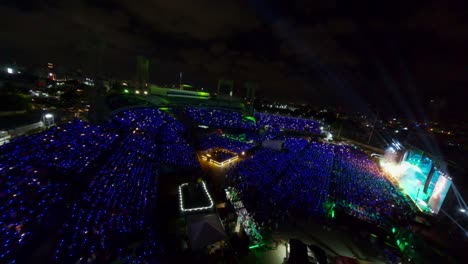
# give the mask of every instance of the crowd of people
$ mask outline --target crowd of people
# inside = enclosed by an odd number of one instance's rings
[[[69,209],[64,208],[63,227],[58,231],[54,257],[56,262],[72,263],[94,261],[109,262],[116,259],[140,262],[161,250],[161,246],[151,228],[156,200],[159,172],[162,167],[200,168],[195,150],[188,140],[186,127],[172,116],[152,107],[129,110],[115,114],[110,123],[99,126],[76,120],[28,137],[22,137],[0,147],[0,241],[3,246],[0,250],[0,262],[13,262],[18,251],[41,228],[42,222],[52,218],[55,210],[69,204]],[[248,141],[254,138],[254,144],[224,137],[220,133],[203,136],[200,144],[203,149],[222,148],[238,153],[250,150],[266,138],[284,140],[284,151],[279,151],[260,147],[249,157],[228,171],[228,181],[238,192],[246,207],[259,224],[259,229],[267,222],[275,221],[286,216],[291,210],[300,211],[306,216],[325,216],[324,204],[331,201],[348,213],[370,222],[381,223],[386,219],[401,217],[402,200],[397,199],[400,194],[380,173],[375,164],[363,153],[351,147],[318,142],[303,137],[279,136],[281,130],[295,130],[320,134],[319,122],[312,120],[258,113],[254,114],[256,122],[244,118],[237,112],[199,108],[187,108],[187,115],[197,123],[218,128],[243,129]],[[78,193],[74,196],[66,193],[71,190]],[[77,182],[84,187],[80,189],[74,186]]]
[[[159,147],[158,152],[162,165],[187,167],[190,168],[198,167],[199,165],[194,148],[188,143],[184,136],[186,130],[184,126],[173,117],[157,109],[151,108],[145,108],[137,110],[129,111],[121,113],[114,117],[114,120],[125,128],[136,132],[140,131],[157,142]]]
[[[185,128],[178,122],[173,118],[172,121],[167,123],[161,128],[161,132],[159,138],[161,145],[161,149],[160,153],[163,164],[174,167],[195,168],[199,167],[199,163],[196,154],[195,150],[191,144],[189,144],[183,134],[185,132]]]
[[[256,220],[261,223],[266,221],[270,221],[280,216],[275,214],[281,214],[281,210],[278,210],[278,204],[282,202],[274,196],[274,189],[282,175],[288,166],[295,154],[291,152],[279,152],[271,149],[261,148],[249,159],[244,160],[228,173],[228,181],[230,185],[236,188],[248,211],[257,213]]]
[[[255,123],[251,121],[243,120],[242,115],[240,112],[220,110],[215,109],[203,108],[189,108],[186,110],[188,116],[199,125],[204,125],[209,127],[222,128],[229,128],[249,130],[255,130]]]
[[[254,120],[248,118],[244,118],[240,112],[203,108],[187,108],[187,114],[192,120],[201,125],[218,128],[225,128],[249,130],[258,130],[266,128],[273,131],[287,130],[308,132],[316,134],[320,134],[320,124],[318,121],[311,119],[306,119],[294,117],[262,113],[254,113]]]
[[[98,126],[78,120],[54,127],[43,132],[26,137],[21,137],[10,143],[0,147],[0,240],[3,246],[0,250],[0,262],[14,262],[20,249],[38,234],[46,221],[63,221],[59,228],[54,257],[57,262],[109,261],[117,259],[139,262],[157,252],[161,248],[151,227],[156,201],[158,173],[162,166],[199,166],[195,151],[184,139],[185,127],[173,117],[156,109],[144,108],[118,113],[112,117],[112,122]],[[58,213],[66,215],[58,217]],[[54,243],[53,239],[47,243]]]
[[[333,146],[323,143],[313,142],[301,151],[289,165],[283,176],[280,180],[278,185],[274,188],[275,194],[279,196],[280,206],[286,209],[291,208],[304,210],[307,215],[323,215],[323,204],[327,201],[329,190],[331,177],[330,173],[333,165]]]
[[[65,226],[61,240],[55,253],[55,259],[59,262],[75,262],[79,260],[89,260],[96,259],[106,262],[116,259],[121,259],[132,254],[131,244],[143,240],[140,251],[136,258],[137,262],[151,255],[151,250],[157,249],[152,247],[158,243],[145,232],[151,227],[150,211],[156,198],[159,160],[157,156],[157,146],[151,139],[140,132],[137,133],[131,133],[123,140],[104,166],[96,176],[80,199],[72,207],[72,213]]]
[[[272,114],[260,113],[255,113],[256,125],[260,128],[267,127],[272,130],[288,130],[310,132],[316,134],[320,134],[320,124],[318,121],[311,119],[304,119],[295,117],[276,115]]]
[[[97,126],[90,125],[80,120],[75,120],[64,125],[55,127],[41,133],[32,135],[28,137],[19,137],[10,144],[3,145],[1,148],[1,161],[0,168],[10,167],[22,169],[23,168],[54,168],[66,173],[70,172],[79,173],[83,171],[99,154],[101,150],[106,149],[116,138],[118,134],[112,133],[110,129]]]
[[[335,202],[348,213],[364,220],[378,224],[383,226],[390,222],[396,220],[399,216],[406,215],[405,210],[401,210],[405,203],[399,191],[389,182],[383,176],[380,172],[376,164],[364,153],[349,146],[336,146],[335,155],[333,184],[331,189]]]
[[[303,150],[309,144],[309,140],[304,138],[298,137],[293,137],[283,136],[282,136],[274,138],[277,140],[284,140],[284,148],[288,150],[289,151],[295,152],[299,152]]]
[[[201,149],[206,150],[211,149],[217,147],[229,150],[237,153],[240,154],[249,150],[253,148],[256,145],[253,143],[248,143],[243,141],[230,139],[222,135],[216,134],[212,134],[210,135],[204,136],[200,141]]]
[[[64,200],[64,196],[70,188],[72,177],[76,177],[92,164],[105,149],[109,148],[118,136],[109,129],[91,125],[79,120],[77,120],[28,137],[21,137],[10,143],[0,147],[0,210],[1,214],[0,225],[0,242],[3,246],[0,250],[0,262],[10,262],[16,250],[32,236],[38,233],[37,227],[41,225],[47,214],[51,213],[51,208]]]
[[[256,152],[252,158],[241,162],[236,168],[229,172],[228,179],[239,191],[247,206],[251,206],[252,211],[264,211],[269,213],[264,219],[283,217],[292,210],[298,211],[305,217],[325,216],[327,209],[324,204],[331,201],[347,213],[366,221],[381,225],[393,220],[405,214],[402,208],[404,202],[398,190],[385,179],[371,159],[364,153],[351,147],[313,141],[309,142],[302,138],[285,138],[285,148],[290,151],[277,151],[266,149],[262,149]]]

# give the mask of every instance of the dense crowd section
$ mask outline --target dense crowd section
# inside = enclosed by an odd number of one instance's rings
[[[270,213],[265,219],[277,217],[284,217],[288,210],[294,210],[307,217],[324,216],[326,212],[325,203],[332,202],[349,214],[370,222],[383,225],[391,219],[404,215],[403,205],[404,201],[397,198],[400,194],[379,172],[375,164],[362,152],[346,146],[317,142],[306,143],[305,139],[292,138],[286,140],[285,148],[290,151],[277,151],[262,149],[256,153],[252,159],[243,161],[229,173],[229,180],[240,192],[247,206],[251,206],[254,211],[265,211]]]
[[[125,130],[129,126],[135,133],[139,131],[150,137],[158,143],[159,147],[158,152],[158,156],[161,160],[161,164],[171,166],[177,166],[191,168],[198,167],[199,165],[194,149],[186,140],[184,136],[186,130],[184,126],[173,117],[160,111],[160,110],[150,108],[146,108],[135,111],[128,111],[115,117],[114,116],[114,121],[125,127]]]
[[[336,202],[342,208],[350,214],[362,219],[382,225],[385,225],[390,219],[394,221],[411,210],[400,210],[407,204],[404,200],[397,189],[385,179],[378,169],[376,164],[364,153],[347,146],[340,146],[335,148],[335,153],[333,185],[331,189]]]
[[[294,117],[275,115],[271,114],[259,113],[255,113],[255,116],[257,127],[268,127],[269,129],[278,131],[281,130],[288,130],[310,132],[316,134],[320,134],[320,125],[317,121],[310,119],[303,119]]]
[[[23,137],[1,147],[0,166],[0,228],[0,240],[3,246],[0,250],[0,262],[12,262],[23,257],[18,255],[24,247],[31,249],[39,247],[35,244],[42,240],[47,241],[49,247],[54,248],[55,262],[66,263],[97,261],[109,262],[116,259],[123,261],[142,262],[160,251],[161,247],[152,228],[159,170],[164,166],[199,166],[194,149],[184,139],[185,127],[172,117],[156,109],[145,108],[118,113],[113,117],[112,122],[101,126],[92,125],[79,120],[62,125],[28,137]],[[43,238],[45,230],[52,232]]]
[[[259,149],[251,159],[247,159],[237,166],[229,174],[228,181],[238,190],[240,195],[245,202],[246,207],[248,207],[249,211],[257,212],[257,219],[274,219],[280,216],[271,214],[280,214],[280,210],[276,209],[279,204],[286,201],[282,201],[273,196],[278,187],[278,181],[296,154],[285,152],[279,152],[268,149]],[[260,217],[260,212],[264,212],[266,215]]]
[[[167,120],[165,124],[161,129],[160,137],[159,138],[161,142],[161,152],[162,163],[166,165],[176,167],[191,168],[195,168],[199,167],[199,163],[194,149],[192,145],[188,143],[184,136],[183,136],[186,131],[184,127],[172,117],[168,116]]]
[[[202,138],[200,143],[202,150],[206,150],[211,149],[216,147],[220,147],[237,153],[240,154],[249,150],[253,148],[256,145],[253,143],[248,143],[243,141],[230,139],[221,135],[217,134],[212,134],[206,136]]]
[[[332,169],[333,163],[333,146],[323,143],[312,142],[308,147],[303,150],[289,166],[274,191],[282,202],[281,205],[284,209],[293,208],[297,209],[301,208],[309,215],[321,215],[323,212],[323,203],[327,201],[330,183],[330,179],[329,175]]]
[[[188,108],[187,111],[188,116],[198,124],[218,128],[225,128],[249,130],[258,130],[267,128],[269,130],[278,132],[281,130],[287,130],[308,132],[316,134],[320,134],[320,124],[318,121],[311,119],[305,119],[294,117],[275,115],[271,114],[259,113],[254,114],[255,121],[246,118],[239,112],[228,111],[204,108]]]
[[[74,262],[78,259],[83,260],[96,259],[100,262],[107,262],[114,259],[121,259],[133,253],[128,248],[130,244],[140,241],[144,241],[139,248],[140,252],[136,255],[138,261],[151,255],[151,251],[156,249],[156,241],[146,234],[147,230],[151,226],[151,222],[148,218],[151,202],[155,199],[158,166],[157,145],[141,132],[128,135],[123,141],[91,183],[89,187],[80,200],[73,205],[72,215],[65,225],[65,230],[55,255],[56,260],[62,262]]]
[[[40,237],[50,230],[50,237],[46,240],[56,263],[72,263],[94,261],[105,263],[115,260],[137,263],[144,262],[162,250],[154,232],[154,213],[159,176],[163,168],[199,169],[200,165],[187,128],[172,116],[150,107],[121,112],[113,116],[112,122],[99,126],[77,120],[28,137],[22,137],[0,148],[0,241],[3,246],[0,250],[0,262],[14,262],[23,248],[37,246]],[[395,220],[402,216],[404,201],[397,190],[383,178],[375,164],[362,152],[347,146],[319,142],[307,137],[294,137],[280,131],[291,130],[320,134],[320,124],[313,120],[257,113],[255,115],[256,122],[236,112],[199,108],[187,108],[184,113],[198,124],[236,131],[228,137],[218,132],[200,137],[199,145],[202,150],[222,148],[238,153],[250,151],[241,162],[228,171],[227,182],[237,189],[245,205],[260,223],[283,220],[290,212],[299,213],[306,217],[324,216],[330,203],[349,214],[370,222],[382,225],[389,219]],[[259,147],[264,139],[284,140],[284,150],[278,151]],[[216,158],[227,159],[233,155],[220,151]],[[243,135],[241,140],[231,135]]]
[[[250,121],[243,120],[240,112],[227,111],[205,108],[188,108],[187,111],[188,116],[198,124],[207,126],[211,127],[222,128],[230,128],[251,130],[255,129],[255,124]]]
[[[17,249],[28,241],[29,237],[40,232],[40,227],[47,218],[46,216],[53,213],[52,208],[63,201],[72,182],[106,149],[115,141],[117,135],[102,127],[90,125],[82,121],[77,120],[32,136],[19,138],[10,144],[4,145],[0,148],[0,209],[1,215],[0,224],[1,228],[0,235],[0,242],[3,246],[0,250],[0,262],[8,262]]]
[[[60,127],[54,127],[44,132],[26,137],[19,138],[10,144],[5,145],[1,147],[1,165],[0,169],[9,167],[23,169],[53,168],[64,173],[81,173],[99,155],[101,151],[107,148],[118,135],[108,132],[111,130],[96,126],[92,126],[80,120],[68,123]]]
[[[279,140],[284,140],[285,143],[284,148],[288,150],[289,151],[295,152],[299,152],[303,150],[309,144],[309,140],[308,140],[304,138],[289,137],[285,136],[287,137],[278,137],[274,139]]]

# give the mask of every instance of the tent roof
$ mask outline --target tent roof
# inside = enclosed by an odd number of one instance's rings
[[[187,216],[187,231],[191,246],[193,250],[201,249],[218,241],[223,240],[227,237],[221,222],[219,218],[216,214],[209,214],[207,215],[191,215]]]

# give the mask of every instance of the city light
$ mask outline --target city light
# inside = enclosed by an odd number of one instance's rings
[[[147,95],[149,93],[146,91],[144,91],[144,95]]]
[[[459,211],[463,213],[466,213],[467,212],[466,209],[462,208],[460,208]]]
[[[9,74],[13,74],[14,72],[14,70],[13,69],[8,67],[7,70],[8,75]]]
[[[140,94],[140,91],[138,90],[135,91],[136,94]]]
[[[44,117],[48,119],[53,118],[53,115],[49,113],[45,114]]]

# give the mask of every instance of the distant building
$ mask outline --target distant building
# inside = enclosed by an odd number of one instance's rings
[[[149,79],[149,69],[150,63],[148,59],[142,56],[138,56],[137,59],[137,63],[136,84],[136,88],[139,90],[145,90],[147,87]]]
[[[217,93],[218,96],[225,95],[233,96],[234,85],[234,81],[232,80],[224,80],[220,79],[222,80],[218,80]]]

